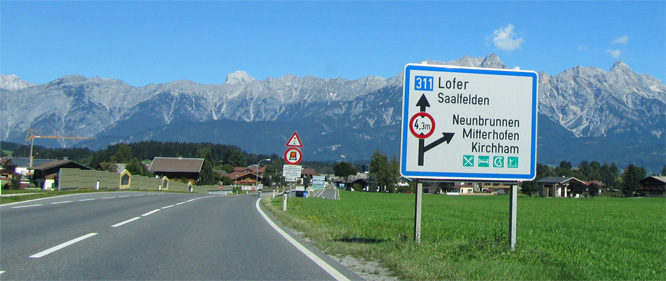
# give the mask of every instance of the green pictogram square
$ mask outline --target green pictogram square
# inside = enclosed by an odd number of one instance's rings
[[[502,156],[494,156],[493,159],[493,167],[496,168],[503,168],[504,166],[504,157]]]
[[[507,159],[508,163],[507,164],[508,168],[518,168],[519,158],[517,157],[508,157]]]
[[[472,155],[463,155],[463,167],[474,167],[474,156]]]
[[[489,162],[490,164],[489,156],[479,156],[478,167],[488,167],[490,166]]]

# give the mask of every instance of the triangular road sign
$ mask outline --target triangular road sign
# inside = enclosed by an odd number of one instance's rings
[[[297,133],[298,132],[294,132],[285,146],[288,147],[303,147],[302,143]]]

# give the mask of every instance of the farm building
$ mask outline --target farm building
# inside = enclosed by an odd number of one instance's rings
[[[585,182],[579,180],[574,177],[547,177],[537,181],[539,188],[539,196],[544,197],[569,197],[568,190],[569,185],[572,181],[576,181],[585,184]]]
[[[652,197],[664,197],[666,188],[666,176],[651,176],[646,178],[639,181],[641,186],[638,191],[641,196]]]
[[[149,168],[149,171],[161,177],[165,176],[171,179],[185,179],[191,182],[198,181],[200,173],[204,160],[203,158],[182,158],[160,157],[155,157],[152,162]]]
[[[94,170],[91,168],[86,166],[70,160],[56,160],[36,166],[32,166],[33,174],[31,179],[31,183],[40,188],[47,189],[52,188],[57,185],[57,176],[61,168],[72,168],[84,170]]]

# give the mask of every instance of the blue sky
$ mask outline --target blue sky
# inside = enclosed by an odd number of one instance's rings
[[[666,82],[666,1],[464,1],[413,1],[317,2],[280,1],[258,2],[224,1],[115,1],[4,1],[0,3],[0,74],[17,74],[21,79],[42,84],[72,74],[120,79],[136,87],[185,79],[204,84],[222,84],[229,73],[242,69],[259,80],[289,74],[330,78],[356,79],[372,75],[388,78],[400,74],[405,64],[428,60],[451,61],[465,56],[482,57],[495,52],[510,67],[546,72],[552,76],[574,66],[594,66],[607,71],[617,60],[623,60],[637,73],[646,73]]]

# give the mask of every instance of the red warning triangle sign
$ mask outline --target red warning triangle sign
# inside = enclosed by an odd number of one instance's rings
[[[288,147],[303,147],[302,143],[297,133],[298,132],[294,132],[285,146]]]

